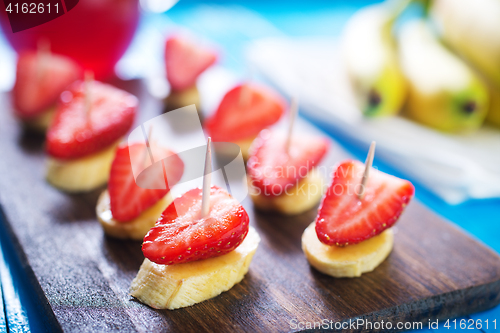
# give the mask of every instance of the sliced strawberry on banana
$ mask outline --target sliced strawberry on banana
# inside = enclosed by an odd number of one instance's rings
[[[231,288],[242,280],[248,269],[260,241],[259,235],[249,224],[248,215],[242,206],[225,191],[213,185],[210,194],[210,208],[208,216],[200,219],[202,189],[193,189],[174,201],[165,211],[155,227],[145,237],[142,249],[146,258],[131,285],[130,294],[151,307],[163,309],[176,309],[192,305],[214,297]]]
[[[165,61],[167,77],[173,91],[181,91],[194,87],[198,76],[214,63],[217,59],[217,54],[214,50],[207,48],[198,46],[195,41],[190,40],[185,36],[175,35],[166,40],[165,51]]]
[[[414,194],[414,187],[410,182],[384,173],[374,169],[370,170],[363,197],[358,196],[361,190],[361,182],[365,167],[363,163],[356,161],[349,160],[340,164],[334,173],[332,183],[321,203],[316,220],[304,232],[302,238],[302,248],[305,255],[310,264],[322,273],[336,277],[359,277],[364,273],[372,271],[384,261],[392,250],[394,242],[394,234],[391,228],[398,219],[404,209]]]
[[[282,195],[288,190],[297,185],[300,180],[306,178],[308,174],[313,168],[317,166],[327,152],[329,144],[327,139],[321,137],[311,136],[293,136],[290,145],[288,152],[285,148],[286,142],[286,137],[283,133],[264,130],[256,139],[252,145],[248,162],[247,163],[247,170],[253,186],[257,187],[260,191],[260,194],[269,197],[274,197]]]
[[[358,198],[362,176],[365,168],[363,163],[356,161],[349,160],[340,164],[334,173],[333,180],[321,204],[316,220],[316,230],[319,240],[323,243],[329,245],[347,245],[361,242],[379,234],[394,225],[414,194],[414,187],[410,182],[379,171],[375,169],[370,170],[368,181],[365,188],[365,193],[362,199]]]
[[[289,215],[300,214],[313,208],[320,200],[323,194],[324,184],[324,179],[315,168],[321,161],[328,150],[329,144],[325,138],[310,136],[293,136],[287,153],[285,149],[286,136],[279,132],[272,133],[268,130],[263,130],[259,136],[255,139],[251,147],[247,166],[250,196],[256,208],[265,211],[275,211]]]
[[[177,183],[182,176],[184,168],[182,160],[170,150],[162,147],[155,147],[155,151],[163,156],[168,157],[150,166],[150,157],[147,146],[143,144],[136,143],[131,145],[123,144],[119,146],[112,164],[108,186],[108,190],[104,191],[99,198],[96,209],[97,216],[106,234],[115,237],[142,240],[146,234],[155,224],[161,214],[172,201],[170,193],[170,187]],[[145,185],[145,181],[136,180],[133,173],[132,162],[135,170],[143,170],[137,179],[147,177],[147,188],[141,187]]]
[[[105,184],[109,176],[111,164],[115,155],[116,147],[121,139],[131,128],[138,105],[138,101],[136,97],[124,91],[107,84],[94,81],[86,83],[77,81],[66,90],[61,95],[54,119],[48,130],[46,148],[49,155],[47,176],[47,180],[53,185],[68,192],[78,192],[89,191]]]
[[[249,218],[244,208],[227,192],[216,186],[212,186],[210,192],[210,202],[209,215],[205,217],[200,217],[202,195],[202,190],[198,188],[189,191],[177,199],[165,210],[155,226],[148,233],[144,239],[142,249],[146,258],[158,264],[176,264],[219,256],[223,255],[232,251],[242,242],[249,230]]]
[[[262,130],[277,122],[283,114],[286,107],[286,103],[283,98],[269,88],[253,84],[245,84],[236,87],[227,92],[214,115],[207,122],[206,127],[210,135],[214,141],[238,143],[249,139],[253,140],[259,133]]]
[[[123,144],[117,149],[116,155],[111,167],[111,171],[108,186],[110,198],[110,207],[114,218],[120,222],[127,222],[137,217],[144,211],[153,205],[166,195],[170,190],[170,186],[174,185],[181,179],[184,168],[184,164],[182,160],[170,150],[160,147],[156,147],[156,153],[161,152],[162,156],[169,157],[162,166],[166,168],[165,175],[162,167],[155,170],[151,169],[149,188],[143,188],[137,185],[132,169],[132,163],[137,164],[136,171],[144,168],[138,164],[145,165],[150,162],[148,148],[143,144],[136,143],[131,145]],[[166,175],[172,178],[167,180]],[[148,172],[147,169],[142,172]],[[162,163],[162,161],[156,163]]]
[[[81,78],[82,72],[78,65],[70,59],[64,56],[51,54],[48,52],[24,52],[19,55],[16,73],[16,81],[13,90],[13,99],[16,115],[20,118],[26,121],[35,121],[51,108],[54,107],[61,93],[73,82]]]
[[[55,118],[47,133],[47,151],[50,156],[60,159],[71,159],[78,158],[95,153],[108,147],[125,135],[132,126],[138,105],[138,101],[136,97],[124,91],[110,85],[95,81],[91,82],[89,90],[90,96],[90,106],[86,105],[86,91],[84,82],[78,80],[69,89],[61,94],[61,102],[57,108]]]

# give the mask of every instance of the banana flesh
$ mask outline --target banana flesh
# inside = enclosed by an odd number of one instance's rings
[[[256,208],[263,211],[275,211],[287,215],[294,215],[302,213],[311,209],[319,202],[324,192],[324,180],[316,169],[314,169],[308,173],[306,177],[299,182],[296,186],[281,195],[275,197],[265,196],[256,192],[256,189],[251,186],[251,180],[249,187],[249,194]]]
[[[152,206],[147,209],[134,219],[126,222],[120,222],[113,218],[110,205],[109,191],[105,190],[100,196],[97,203],[96,210],[97,219],[101,224],[106,234],[112,237],[124,239],[142,240],[147,233],[155,224],[158,219],[166,208],[173,201],[170,192]]]
[[[307,227],[302,236],[302,248],[305,255],[311,266],[323,273],[335,277],[359,277],[364,273],[372,271],[387,258],[393,247],[393,232],[391,228],[374,237],[359,243],[343,247],[331,246],[321,243],[317,236],[315,228],[315,222]]]
[[[62,190],[68,192],[84,192],[93,190],[103,185],[108,181],[111,165],[115,155],[116,148],[121,140],[119,140],[109,147],[101,151],[85,157],[69,160],[62,160],[49,157],[47,163],[47,169],[46,178],[49,183]]]
[[[55,107],[53,107],[48,109],[39,115],[31,119],[25,120],[24,121],[25,126],[29,129],[33,130],[40,133],[45,133],[51,123],[53,118],[55,114]]]
[[[242,243],[233,251],[222,256],[180,264],[168,265],[159,265],[145,259],[136,277],[132,282],[129,294],[146,304],[157,309],[167,309],[171,310],[186,307],[210,299],[228,290],[241,281],[248,270],[253,256],[261,239],[256,231],[251,226],[248,234]]]

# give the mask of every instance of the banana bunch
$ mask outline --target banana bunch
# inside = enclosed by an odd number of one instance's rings
[[[490,108],[486,119],[490,122],[500,127],[500,1],[496,0],[434,0],[430,9],[431,17],[437,24],[440,30],[440,34],[444,42],[471,64],[486,78],[490,86]]]
[[[422,2],[422,0],[395,0],[366,7],[357,12],[348,23],[343,35],[342,50],[345,66],[360,108],[365,115],[389,115],[398,113],[404,106],[406,116],[421,123],[443,131],[454,132],[463,132],[475,130],[483,123],[486,116],[492,122],[500,124],[500,19],[500,2],[496,0],[480,0],[481,3],[490,3],[483,8],[473,0],[435,0],[430,3],[431,16],[441,27],[441,34],[444,41],[461,55],[456,55],[440,42],[426,20],[422,19],[406,22],[395,38],[392,29],[397,18],[410,2]],[[491,83],[490,87],[476,69],[486,72]],[[473,63],[476,68],[472,68],[462,57]],[[489,16],[485,21],[481,16]],[[490,13],[484,14],[489,9]]]

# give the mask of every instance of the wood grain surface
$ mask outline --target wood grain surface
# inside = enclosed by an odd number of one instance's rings
[[[244,205],[262,240],[245,279],[230,290],[215,298],[187,308],[171,311],[151,309],[128,296],[128,289],[143,260],[139,242],[117,240],[104,236],[95,216],[95,206],[100,190],[81,195],[69,195],[53,188],[44,181],[45,161],[43,137],[27,133],[11,115],[8,95],[0,95],[0,175],[0,201],[10,228],[19,243],[22,254],[39,283],[39,297],[45,297],[53,312],[48,317],[55,316],[56,321],[48,320],[53,331],[80,332],[119,331],[125,332],[176,331],[196,332],[207,331],[230,332],[259,331],[263,332],[300,330],[293,324],[301,322],[318,322],[324,319],[335,322],[361,318],[375,322],[424,321],[430,319],[454,317],[493,307],[500,302],[500,259],[497,254],[431,212],[417,201],[413,200],[395,227],[395,247],[389,257],[375,271],[353,279],[337,279],[321,274],[310,267],[301,250],[300,242],[302,231],[315,219],[315,209],[293,218],[255,212],[250,201],[246,200]],[[141,108],[138,124],[160,113],[162,104],[147,96],[139,81],[119,82],[121,87],[139,95]],[[326,163],[333,164],[349,156],[333,142]],[[302,131],[315,131],[306,124],[301,123]]]

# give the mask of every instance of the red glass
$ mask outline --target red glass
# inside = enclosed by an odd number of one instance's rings
[[[94,71],[96,78],[103,79],[111,75],[115,64],[125,52],[131,41],[138,24],[140,14],[138,0],[80,0],[76,6],[65,14],[47,23],[22,31],[13,33],[2,1],[0,5],[0,25],[8,41],[17,52],[25,50],[35,50],[39,41],[44,39],[49,40],[52,52],[66,55],[74,59],[85,69],[90,69]]]

